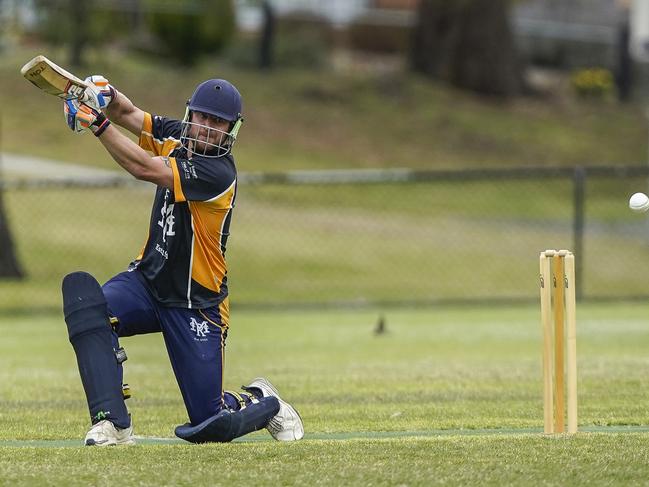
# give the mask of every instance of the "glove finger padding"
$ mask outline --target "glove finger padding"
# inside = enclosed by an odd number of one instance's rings
[[[66,119],[66,123],[71,130],[76,133],[84,133],[84,128],[77,124],[77,120],[76,118],[78,111],[79,102],[75,100],[65,100],[63,103],[64,115]]]
[[[94,123],[99,115],[99,111],[73,99],[64,101],[64,112],[68,126],[74,133],[82,133]]]

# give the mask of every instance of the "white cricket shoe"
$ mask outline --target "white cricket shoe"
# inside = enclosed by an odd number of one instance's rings
[[[133,428],[132,423],[127,429],[121,429],[117,428],[108,420],[102,420],[92,426],[86,435],[85,440],[85,446],[102,446],[125,445],[131,445],[135,443],[133,436]]]
[[[278,399],[280,407],[278,412],[269,422],[266,428],[275,440],[282,441],[293,441],[302,439],[304,435],[304,430],[303,423],[299,414],[294,407],[281,399],[276,388],[265,378],[255,378],[252,383],[243,389],[258,388],[262,393],[263,397],[275,396]]]

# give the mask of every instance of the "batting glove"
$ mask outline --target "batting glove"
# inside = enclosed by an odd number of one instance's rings
[[[68,126],[74,133],[82,133],[86,130],[94,126],[96,130],[93,130],[94,135],[98,137],[110,125],[110,121],[102,112],[82,103],[79,103],[78,100],[72,99],[64,101],[64,112]]]
[[[98,99],[99,109],[103,109],[107,106],[116,98],[117,92],[115,89],[103,75],[92,75],[87,77],[84,81],[93,87]]]

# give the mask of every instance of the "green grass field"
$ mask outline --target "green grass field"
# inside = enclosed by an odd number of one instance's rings
[[[233,304],[284,305],[347,303],[379,303],[494,298],[537,299],[538,252],[546,248],[572,248],[572,195],[570,182],[512,181],[361,185],[240,185],[228,246],[229,280]],[[64,275],[78,269],[92,273],[102,282],[126,268],[146,240],[152,193],[150,188],[128,187],[120,188],[9,190],[4,197],[19,256],[28,276],[23,281],[0,280],[0,309],[60,308],[60,282]],[[640,178],[633,180],[589,181],[582,268],[578,279],[587,296],[646,296],[646,277],[649,273],[649,229],[644,218],[627,210],[626,195],[647,182]]]
[[[293,445],[274,442],[266,432],[255,433],[244,441],[226,445],[188,445],[172,439],[174,427],[187,419],[159,335],[135,337],[122,341],[129,355],[125,374],[135,393],[129,404],[140,445],[105,450],[79,446],[89,422],[73,353],[60,315],[5,317],[0,322],[0,466],[3,482],[12,485],[109,485],[115,482],[131,485],[212,485],[250,480],[262,485],[430,485],[434,484],[603,485],[643,484],[649,475],[649,422],[646,351],[649,346],[649,304],[611,305],[586,305],[578,307],[579,423],[582,431],[574,437],[545,437],[540,433],[542,425],[539,310],[535,307],[448,308],[400,310],[262,313],[235,311],[228,346],[226,386],[236,388],[258,374],[268,376],[302,413],[306,429],[306,439]],[[388,333],[376,336],[373,331],[380,312],[385,316]]]
[[[368,303],[501,295],[536,299],[539,249],[571,247],[572,196],[570,183],[540,180],[349,186],[241,186],[228,251],[233,308],[225,386],[236,388],[258,375],[268,376],[303,415],[307,433],[303,442],[277,444],[264,431],[228,445],[190,445],[173,438],[173,428],[187,418],[159,335],[124,339],[129,358],[125,373],[135,395],[129,401],[139,445],[127,448],[97,449],[80,447],[89,422],[73,353],[60,312],[60,280],[65,273],[83,268],[104,280],[123,269],[145,241],[152,192],[133,188],[10,190],[3,195],[20,259],[29,277],[23,281],[0,281],[0,485],[221,485],[245,482],[266,485],[639,485],[649,479],[649,393],[648,384],[649,303],[578,305],[580,433],[572,438],[542,436],[541,337],[538,306],[442,307],[413,309],[368,307]],[[258,72],[234,68],[222,60],[208,60],[191,73],[112,51],[90,52],[87,73],[102,72],[141,107],[180,118],[186,99],[199,81],[217,75],[232,79],[243,91],[246,121],[236,152],[240,171],[347,168],[442,168],[592,164],[638,164],[646,159],[646,122],[641,107],[569,98],[523,98],[503,103],[478,98],[405,74],[379,76],[298,71]],[[647,186],[645,178],[588,181],[583,282],[586,292],[606,296],[645,294],[649,262],[647,226],[625,206],[628,195]],[[6,53],[0,61],[2,150],[102,167],[116,167],[92,136],[75,136],[65,127],[59,103],[25,82],[17,73],[24,61],[41,52],[64,64],[64,51],[33,46]],[[268,311],[267,305],[344,301],[366,306],[351,312],[332,306],[315,311]],[[376,336],[373,331],[379,316],[385,316],[388,333]],[[25,113],[38,115],[25,138]],[[266,305],[264,313],[243,309],[246,302]]]

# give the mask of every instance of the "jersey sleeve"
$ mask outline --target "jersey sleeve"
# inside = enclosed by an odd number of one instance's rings
[[[170,157],[169,160],[173,173],[174,184],[173,189],[176,203],[187,201],[207,201],[215,199],[232,188],[236,181],[236,173],[233,162],[228,157],[209,161],[200,160],[196,161],[190,161],[186,159]]]
[[[174,149],[180,145],[181,123],[179,120],[172,119],[165,117],[155,116],[145,112],[143,125],[139,140],[140,147],[151,152],[157,156],[168,156]]]

